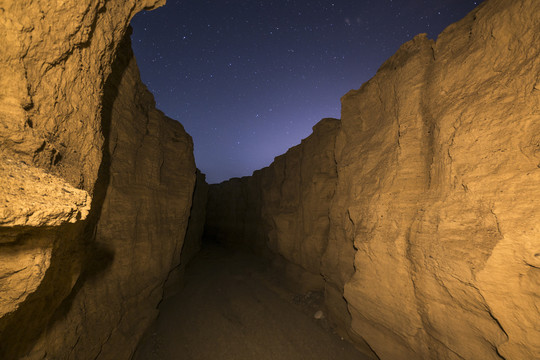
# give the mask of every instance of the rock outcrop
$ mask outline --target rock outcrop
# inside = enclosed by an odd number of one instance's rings
[[[156,315],[156,307],[162,296],[164,283],[170,271],[178,265],[189,216],[195,179],[195,169],[191,139],[180,124],[156,110],[153,98],[141,82],[129,42],[128,23],[137,11],[160,5],[164,1],[87,1],[76,2],[21,1],[0,4],[0,30],[5,36],[0,54],[0,271],[0,358],[5,359],[72,359],[129,358],[142,333]]]
[[[301,216],[293,210],[299,199],[311,198],[304,185],[298,186],[297,177],[305,184],[313,183],[298,164],[287,167],[288,172],[281,172],[280,160],[250,178],[234,179],[210,188],[208,224],[214,233],[225,232],[235,237],[252,236],[250,216],[231,224],[238,215],[228,215],[236,209],[260,209],[254,223],[263,233],[251,238],[307,270],[319,272],[325,280],[327,306],[332,318],[360,347],[381,359],[538,359],[540,352],[540,314],[538,310],[540,278],[540,41],[540,3],[533,0],[488,0],[459,22],[448,27],[434,42],[422,34],[402,46],[379,70],[374,78],[342,98],[342,117],[334,148],[335,163],[322,172],[329,173],[336,169],[335,188],[322,191],[319,198],[306,202]],[[329,207],[329,223],[319,222],[321,238],[299,236],[294,229],[312,230],[315,225],[304,216]],[[328,233],[321,251],[309,251],[310,260],[295,254],[294,249],[317,249]],[[282,175],[278,193],[271,185],[277,173]]]

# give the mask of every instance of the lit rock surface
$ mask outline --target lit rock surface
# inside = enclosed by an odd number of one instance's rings
[[[337,178],[334,197],[329,201],[330,219],[327,245],[320,258],[312,259],[311,264],[321,260],[321,274],[325,277],[328,313],[365,351],[373,351],[381,359],[538,359],[540,352],[540,294],[540,90],[540,3],[533,0],[488,0],[461,21],[448,27],[435,42],[422,35],[403,45],[397,53],[382,65],[376,76],[357,90],[350,92],[342,98],[342,120],[335,147]],[[308,269],[310,262],[290,255],[290,249],[301,246],[296,243],[276,247],[276,235],[285,242],[306,241],[300,237],[292,238],[278,230],[285,220],[271,222],[262,210],[259,219],[266,231],[259,237],[275,252]],[[241,205],[260,202],[259,208],[267,208],[264,197],[248,199],[253,190],[244,184],[257,183],[266,192],[272,175],[259,176],[256,171],[255,180],[243,179],[211,186],[211,199],[222,199],[222,191],[241,194]],[[279,192],[279,203],[295,203],[298,196],[306,196],[302,188],[290,187]],[[288,214],[284,208],[273,207],[272,219],[285,219]],[[214,216],[209,218],[211,227],[218,212],[210,202]],[[305,218],[295,217],[296,227],[302,227]],[[324,191],[315,211],[328,199]],[[223,209],[234,208],[235,204],[220,204]],[[302,168],[297,165],[291,173],[300,174]]]
[[[0,243],[3,247],[0,253],[0,317],[17,309],[18,305],[24,301],[28,295],[34,292],[41,283],[50,264],[52,251],[53,239],[47,240],[51,231],[42,231],[40,235],[31,235],[29,229],[33,227],[40,227],[44,229],[51,227],[58,227],[66,223],[73,223],[85,219],[90,209],[90,197],[86,191],[77,189],[56,176],[52,176],[41,169],[30,166],[22,162],[4,158],[0,165]]]
[[[0,206],[0,226],[57,226],[67,222],[74,222],[85,219],[89,212],[91,199],[86,191],[75,188],[58,177],[50,175],[41,169],[5,157],[0,165],[0,187],[1,191]],[[0,244],[7,240],[0,238]]]
[[[14,158],[49,170],[76,186],[91,192],[93,188],[101,161],[103,141],[100,116],[103,85],[110,72],[117,45],[123,38],[130,20],[139,10],[165,4],[163,0],[101,0],[67,1],[23,0],[19,1],[1,1],[0,6],[0,32],[2,36],[2,49],[0,56],[0,152],[4,156],[12,154]]]
[[[0,199],[0,359],[118,359],[129,358],[143,331],[156,315],[156,307],[162,296],[164,283],[170,270],[177,267],[187,225],[195,180],[195,167],[192,152],[192,141],[180,124],[156,110],[153,98],[141,82],[126,34],[130,19],[138,11],[160,5],[163,1],[88,1],[75,2],[23,1],[0,3],[0,29],[3,39],[0,55],[0,158],[2,173]]]

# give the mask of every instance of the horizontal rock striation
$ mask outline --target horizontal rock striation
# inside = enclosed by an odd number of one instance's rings
[[[322,250],[295,254],[294,249],[319,249],[320,240],[316,237],[301,237],[294,230],[302,227],[306,234],[316,225],[304,218],[312,210],[306,205],[302,215],[291,210],[300,198],[310,198],[305,186],[312,183],[300,164],[284,167],[275,164],[250,177],[211,186],[208,221],[216,234],[220,231],[249,241],[253,239],[308,270],[321,273],[325,280],[327,305],[331,316],[362,347],[382,359],[536,359],[540,353],[540,313],[538,309],[540,276],[540,48],[540,3],[532,0],[488,0],[459,22],[448,27],[434,42],[421,34],[403,46],[383,64],[374,78],[342,98],[342,117],[334,148],[335,164],[327,164],[326,173],[336,172],[333,190],[321,191],[318,199],[306,203],[315,213],[325,206],[329,209],[329,223],[321,223],[318,232],[325,240]],[[235,223],[237,215],[225,215],[225,209],[246,209],[251,202],[260,210],[256,225],[263,233],[253,238],[248,216]],[[274,191],[271,185],[282,167],[287,169],[280,192]]]

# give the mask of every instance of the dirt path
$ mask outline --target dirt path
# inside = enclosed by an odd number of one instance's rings
[[[169,359],[182,360],[250,360],[303,359],[316,360],[321,359],[360,360],[367,359],[350,344],[324,328],[313,316],[321,297],[314,292],[303,296],[295,295],[281,287],[264,261],[247,253],[226,249],[218,245],[209,245],[204,248],[187,269],[185,288],[178,294],[163,301],[160,307],[160,315],[140,345],[134,357],[135,360]]]

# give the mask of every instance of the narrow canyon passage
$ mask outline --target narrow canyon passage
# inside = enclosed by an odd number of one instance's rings
[[[302,1],[267,2],[167,1],[174,6],[197,5],[202,10],[179,12],[161,9],[175,20],[162,22],[164,44],[176,54],[150,48],[149,63],[168,85],[149,76],[145,86],[131,44],[136,48],[153,42],[146,25],[142,39],[129,25],[135,14],[163,6],[167,0],[20,1],[0,2],[0,161],[0,360],[281,359],[480,360],[540,360],[540,0],[453,0],[474,10],[435,36],[406,32],[407,42],[394,50],[372,26],[366,35],[378,34],[377,46],[370,47],[350,30],[363,33],[369,22],[356,22],[356,12],[340,11],[346,2],[358,9],[358,17],[383,23],[387,14],[394,26],[409,13],[415,24],[432,22],[428,9],[439,20],[454,6],[443,2],[403,1],[400,19],[392,17],[399,5],[387,0],[373,7],[353,1],[331,4],[336,21],[328,21],[325,6],[308,6]],[[250,175],[219,182],[212,173],[226,179],[232,164],[247,171],[252,158],[267,152],[284,152]],[[293,137],[294,127],[307,136],[287,150],[278,144]],[[387,4],[393,11],[370,17],[363,11]],[[258,9],[262,23],[250,15],[242,32],[240,15]],[[404,28],[383,26],[394,44]],[[345,56],[337,49],[338,42],[356,51],[359,56]],[[317,110],[324,100],[340,106],[331,112]],[[324,116],[309,135],[303,124]],[[364,69],[378,70],[371,79],[356,78]],[[207,166],[199,156],[201,148],[218,167]],[[202,132],[205,143],[189,128],[192,120]],[[234,151],[227,155],[217,144],[224,140]],[[273,10],[289,12],[290,20],[272,15]],[[324,24],[347,32],[334,37]],[[337,78],[322,70],[323,65],[339,71]],[[253,48],[241,39],[246,33],[255,42]],[[302,32],[310,33],[311,42],[299,40]],[[268,124],[270,131],[251,128],[257,124]],[[351,81],[344,89],[333,88],[343,80]],[[188,51],[191,45],[202,46],[203,51]],[[203,237],[219,242],[201,245]],[[367,68],[364,55],[375,61]],[[201,71],[189,70],[189,60]],[[160,98],[169,97],[170,108]]]
[[[140,360],[147,359],[209,359],[217,360],[236,359],[353,359],[358,360],[367,359],[350,344],[329,330],[325,319],[317,320],[313,315],[322,305],[322,293],[295,294],[285,288],[277,275],[266,261],[244,251],[228,248],[216,243],[207,244],[187,268],[184,288],[161,303],[159,317],[150,328],[137,349],[134,359]]]

